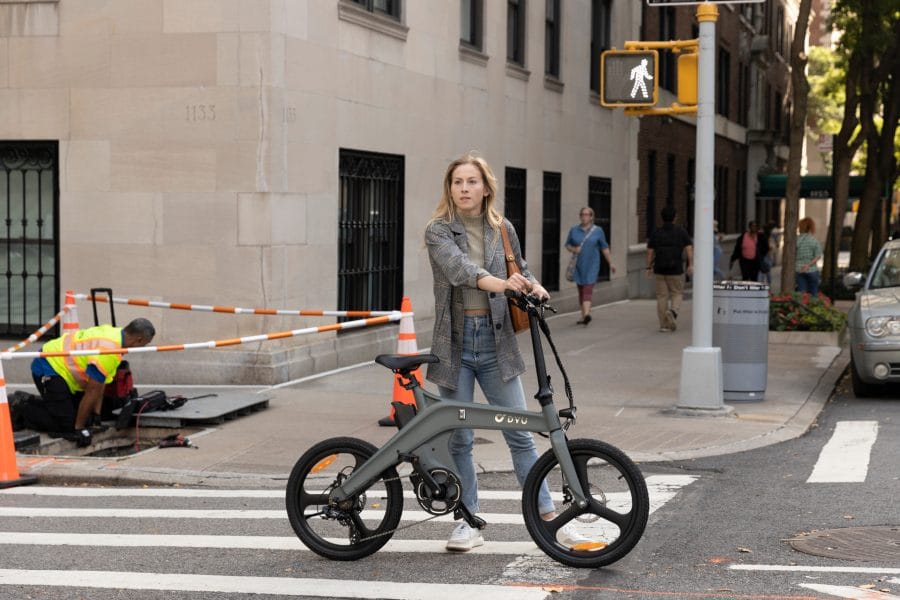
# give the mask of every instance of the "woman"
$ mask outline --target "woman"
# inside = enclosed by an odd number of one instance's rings
[[[733,268],[734,262],[738,260],[740,268],[743,281],[757,282],[760,269],[760,264],[762,257],[765,253],[761,249],[760,245],[763,241],[759,233],[758,224],[754,221],[750,221],[747,226],[747,230],[740,235],[737,239],[730,260],[730,268]]]
[[[602,229],[594,224],[594,211],[589,207],[583,207],[580,212],[580,224],[574,226],[570,229],[565,246],[567,250],[577,256],[574,280],[578,289],[581,311],[581,319],[576,323],[586,325],[593,320],[590,313],[592,300],[593,287],[599,276],[601,253],[610,266],[611,273],[615,273],[616,269],[612,263],[608,244]]]
[[[529,293],[545,299],[550,296],[529,271],[523,258],[515,229],[496,209],[497,182],[490,167],[482,157],[469,153],[453,161],[446,170],[441,198],[424,233],[433,275],[436,314],[431,351],[441,359],[439,363],[428,365],[427,379],[438,385],[441,396],[458,401],[473,402],[475,379],[491,405],[513,408],[526,408],[526,402],[520,376],[525,369],[508,313],[506,290]],[[461,480],[464,506],[474,515],[478,510],[477,482],[472,451],[474,436],[471,429],[458,429],[451,438],[450,447]],[[538,455],[530,432],[503,431],[503,435],[510,450],[517,479],[521,486]],[[467,551],[484,543],[481,532],[463,521],[454,530],[447,543],[447,550]],[[507,277],[500,227],[507,228],[513,251],[523,273]],[[545,484],[539,496],[539,507],[544,518],[555,517],[554,507]],[[559,541],[571,545],[587,540],[563,526],[558,535]]]
[[[807,217],[800,220],[798,224],[799,235],[797,241],[797,247],[795,263],[795,277],[797,290],[801,292],[808,292],[814,296],[818,294],[820,277],[818,263],[823,254],[820,242],[814,237],[815,225],[813,219]]]

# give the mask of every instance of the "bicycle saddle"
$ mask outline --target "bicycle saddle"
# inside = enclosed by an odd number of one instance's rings
[[[375,357],[375,362],[386,367],[395,372],[404,371],[411,371],[423,364],[428,363],[439,363],[438,357],[432,354],[411,355],[389,354],[382,354]]]

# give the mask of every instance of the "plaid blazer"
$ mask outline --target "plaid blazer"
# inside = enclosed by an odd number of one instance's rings
[[[436,220],[429,224],[424,235],[434,279],[435,318],[431,351],[441,362],[428,365],[426,379],[438,385],[457,390],[461,360],[464,326],[464,311],[461,287],[476,287],[479,266],[469,260],[466,230],[460,221]],[[488,292],[489,304],[502,381],[508,381],[523,373],[525,368],[508,313],[508,301],[503,294]],[[485,221],[484,238],[485,269],[492,275],[502,279],[507,278],[502,239]],[[512,248],[525,277],[536,283],[521,255],[520,245],[514,226],[505,218],[503,225],[507,228]]]

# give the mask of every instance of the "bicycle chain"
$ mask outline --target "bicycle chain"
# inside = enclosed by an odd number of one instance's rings
[[[357,543],[361,543],[389,535],[392,535],[396,532],[420,525],[444,515],[434,515],[420,521],[416,521],[404,526],[399,527],[360,539]],[[394,478],[384,479],[380,480],[386,483],[394,481],[401,481],[404,477],[399,475]]]

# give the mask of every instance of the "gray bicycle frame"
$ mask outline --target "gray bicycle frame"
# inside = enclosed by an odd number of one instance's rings
[[[531,334],[540,389],[537,398],[547,397],[540,412],[447,400],[426,391],[419,385],[412,389],[419,410],[418,414],[401,429],[372,456],[356,468],[343,483],[332,491],[330,499],[340,502],[356,495],[385,471],[415,456],[426,473],[442,469],[458,477],[449,448],[450,437],[454,430],[464,428],[509,431],[548,432],[551,446],[576,505],[583,509],[589,504],[576,472],[559,416],[554,405],[542,353],[535,315],[530,315]]]

